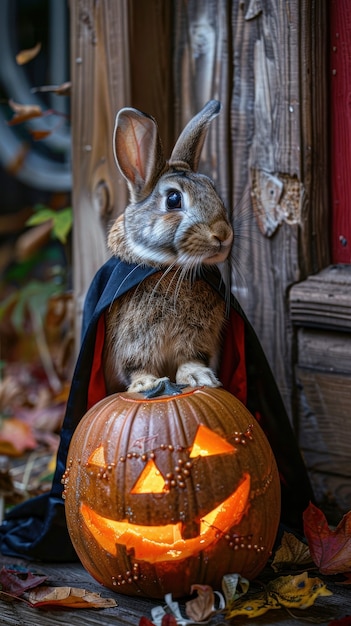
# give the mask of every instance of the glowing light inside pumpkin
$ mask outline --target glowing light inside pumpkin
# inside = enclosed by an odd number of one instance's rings
[[[190,454],[190,458],[210,456],[220,454],[232,453],[235,452],[235,448],[223,438],[202,424],[198,428]]]
[[[104,550],[115,556],[117,555],[117,544],[122,544],[129,550],[133,550],[136,560],[146,560],[151,563],[170,560],[178,560],[193,556],[206,549],[216,542],[231,529],[240,523],[248,507],[251,481],[249,474],[245,474],[243,479],[238,486],[233,494],[200,520],[200,531],[197,537],[186,539],[182,539],[182,522],[160,526],[153,526],[135,525],[126,520],[120,522],[106,518],[98,514],[85,504],[81,502],[80,509],[85,523],[95,539]]]
[[[154,460],[150,459],[147,463],[141,474],[138,479],[131,491],[132,494],[145,493],[163,493],[167,491],[166,485],[165,481]]]

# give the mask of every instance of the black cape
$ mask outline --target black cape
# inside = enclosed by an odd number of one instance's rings
[[[5,555],[45,561],[70,561],[78,559],[67,532],[61,481],[65,468],[70,440],[77,425],[89,407],[106,395],[100,363],[104,336],[104,312],[111,302],[155,272],[154,268],[129,265],[114,257],[103,265],[93,280],[86,297],[83,314],[82,344],[73,377],[63,425],[52,487],[50,492],[26,501],[10,510],[0,528],[0,550]],[[308,476],[278,389],[257,337],[236,299],[231,297],[229,318],[222,348],[221,366],[219,376],[224,388],[240,398],[259,422],[266,434],[275,456],[281,478],[282,498],[281,524],[300,531],[302,526],[302,513],[313,498]],[[203,277],[224,297],[219,272],[210,270],[205,272]]]

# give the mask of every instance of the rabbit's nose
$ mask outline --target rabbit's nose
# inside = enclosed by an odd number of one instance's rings
[[[233,238],[233,231],[231,227],[225,223],[217,223],[213,229],[213,238],[219,242],[221,247],[228,247],[232,244]]]

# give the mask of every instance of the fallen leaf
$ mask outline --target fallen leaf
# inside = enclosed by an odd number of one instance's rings
[[[6,164],[6,170],[9,174],[13,175],[17,175],[22,168],[26,159],[27,155],[29,151],[29,146],[23,142],[19,147],[17,154]]]
[[[272,609],[291,608],[305,609],[313,605],[318,596],[328,596],[333,594],[326,587],[324,583],[318,578],[309,578],[307,572],[294,576],[283,576],[270,581],[266,586],[265,590],[249,597],[241,598],[230,606],[226,614],[227,619],[237,616],[245,615],[250,618],[257,617]]]
[[[197,596],[185,603],[185,611],[188,618],[196,622],[200,622],[206,620],[214,611],[214,594],[213,590],[210,586],[206,585],[195,584],[191,586],[191,594],[197,591]]]
[[[333,620],[327,625],[329,626],[351,626],[351,616],[345,616],[344,618]]]
[[[244,615],[249,618],[254,618],[264,614],[269,610],[274,609],[280,609],[281,605],[273,598],[269,596],[264,592],[260,592],[249,597],[242,598],[234,603],[226,613],[226,618],[230,619],[237,616],[242,616]]]
[[[344,516],[338,525],[335,530],[330,529],[326,518],[323,512],[311,502],[303,514],[304,532],[309,545],[311,555],[315,564],[323,574],[334,574],[351,572],[351,511]]]
[[[139,626],[154,626],[153,622],[148,619],[147,617],[143,616],[142,616],[139,621]]]
[[[60,85],[46,85],[32,88],[31,91],[33,93],[39,92],[46,93],[54,93],[61,96],[66,96],[70,95],[71,89],[71,82],[67,81],[68,82],[65,82]]]
[[[230,606],[232,602],[236,601],[236,600],[247,593],[250,585],[249,581],[245,578],[238,574],[234,573],[225,575],[222,580],[222,588],[226,603],[226,606]]]
[[[305,609],[313,605],[317,597],[322,596],[328,596],[333,594],[319,578],[309,578],[307,572],[296,575],[282,576],[271,581],[267,585],[267,592],[281,605],[288,608],[294,608]]]
[[[18,65],[23,65],[27,63],[37,56],[41,49],[41,44],[39,41],[34,47],[20,51],[16,56],[16,61]]]
[[[3,567],[0,571],[0,579],[1,591],[16,597],[21,596],[25,591],[36,587],[44,582],[48,578],[43,575],[37,575],[27,570],[22,570],[7,568]]]
[[[25,105],[17,103],[10,99],[8,103],[10,107],[15,113],[12,119],[7,122],[8,125],[11,126],[22,123],[27,120],[42,116],[43,114],[41,107],[38,105],[31,104],[29,105]]]
[[[342,585],[351,585],[351,572],[346,572],[348,573],[344,573],[345,579],[346,580],[340,581],[339,581],[335,584]]]
[[[29,132],[32,137],[35,141],[39,141],[51,135],[53,131],[49,130],[42,130],[30,129]]]
[[[175,616],[171,614],[167,613],[162,618],[161,626],[177,626],[177,622]]]
[[[71,587],[56,587],[43,586],[34,590],[28,594],[27,598],[31,605],[36,608],[62,608],[62,607],[78,609],[95,608],[108,608],[117,606],[117,602],[111,598],[102,598],[100,594],[87,591],[83,589]]]
[[[36,449],[37,442],[34,437],[30,426],[22,421],[14,417],[1,419],[0,422],[0,454],[11,456],[19,456],[26,450]]]
[[[305,567],[312,563],[312,559],[310,553],[309,546],[302,542],[292,533],[284,532],[280,546],[276,551],[274,559],[272,563],[272,567],[275,572],[281,571],[283,569],[291,568],[292,566]]]

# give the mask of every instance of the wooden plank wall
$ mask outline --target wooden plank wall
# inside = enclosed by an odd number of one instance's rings
[[[73,203],[74,211],[73,246],[73,276],[77,316],[76,333],[79,338],[82,306],[87,289],[94,274],[107,258],[106,241],[106,231],[112,218],[127,199],[126,188],[121,178],[115,175],[116,170],[112,150],[112,135],[116,111],[130,101],[130,80],[128,50],[128,16],[125,2],[96,2],[92,0],[70,0],[71,33],[71,69],[72,91],[71,111],[72,129]]]
[[[233,220],[236,235],[232,262],[233,290],[240,299],[263,344],[290,414],[292,410],[294,339],[289,313],[288,292],[291,284],[328,263],[326,185],[325,112],[323,28],[326,22],[324,0],[268,0],[263,3],[256,0],[174,0],[166,3],[159,0],[127,0],[96,2],[92,0],[71,0],[72,34],[73,138],[75,234],[75,288],[80,300],[94,272],[105,258],[104,235],[111,216],[123,210],[126,199],[124,186],[112,163],[110,143],[115,112],[121,106],[132,104],[155,116],[158,120],[165,147],[168,152],[183,125],[212,97],[222,101],[222,114],[212,125],[203,155],[201,169],[213,178]]]

